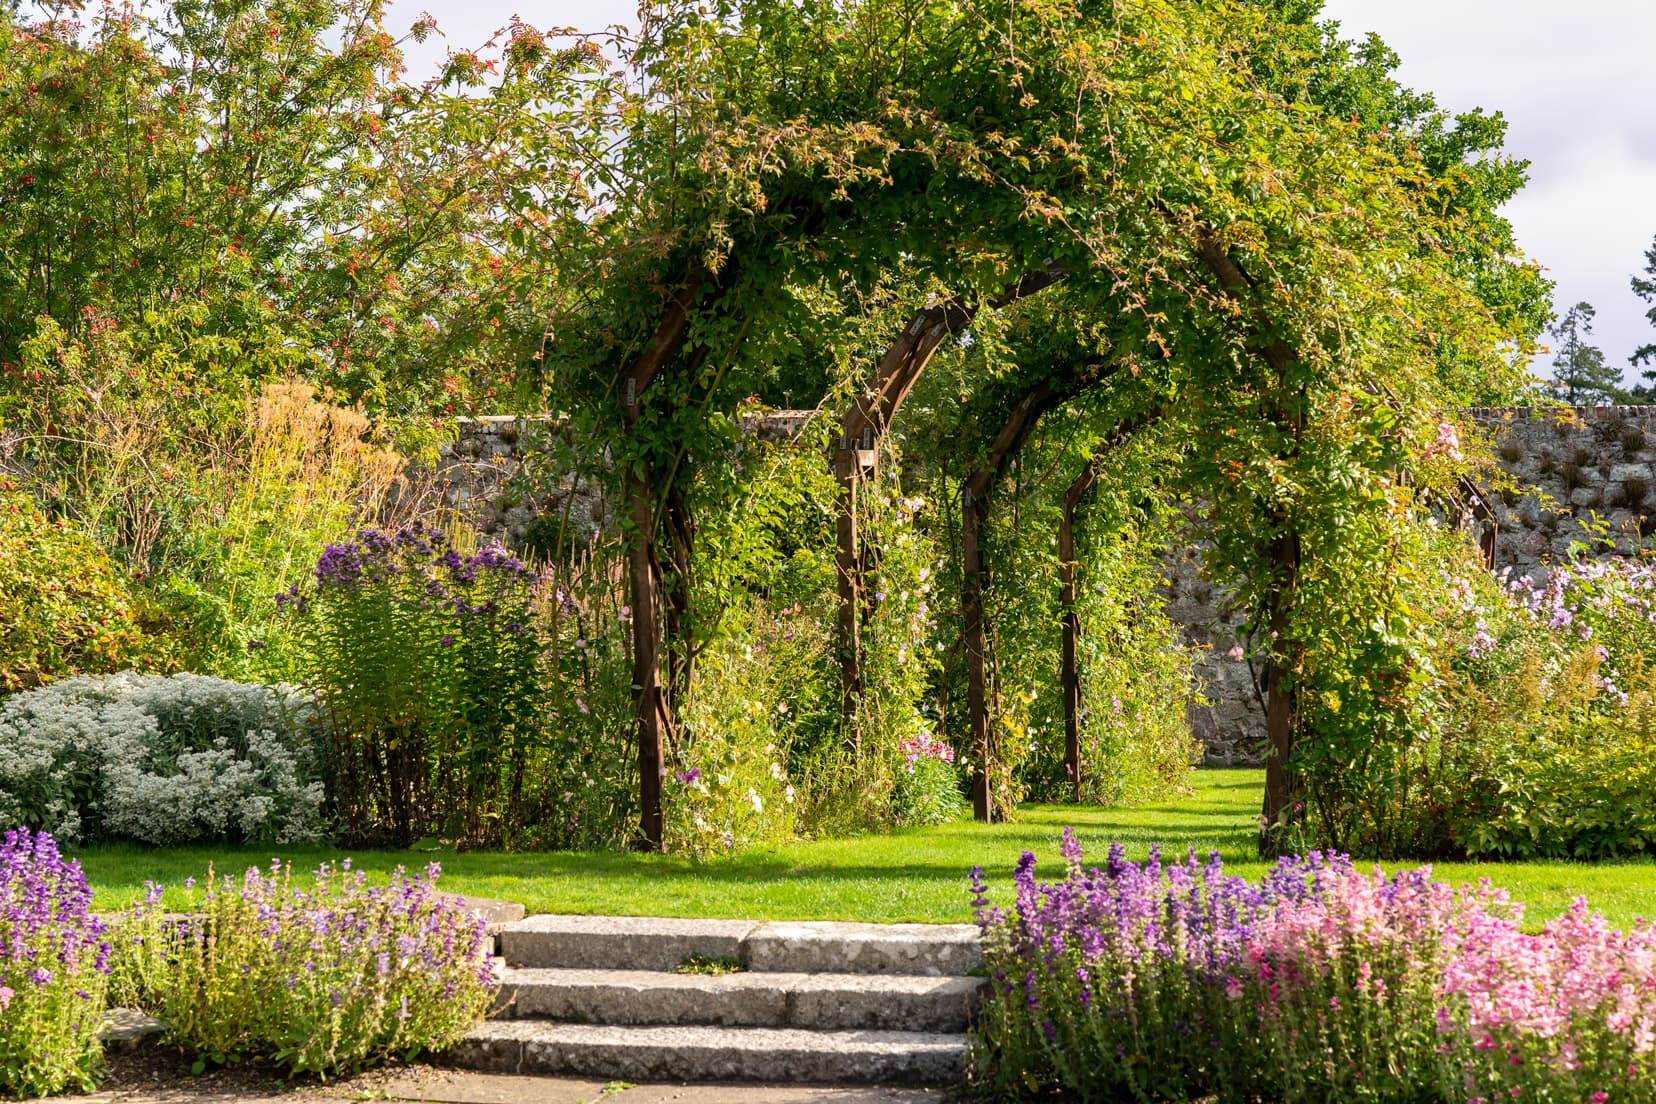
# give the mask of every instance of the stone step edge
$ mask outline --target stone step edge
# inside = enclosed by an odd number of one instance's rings
[[[514,1074],[568,1074],[637,1081],[759,1081],[805,1083],[954,1084],[965,1078],[970,1047],[964,1034],[890,1031],[823,1031],[746,1027],[653,1027],[561,1024],[529,1020],[487,1022],[442,1055],[447,1063],[463,1068]]]
[[[732,959],[751,972],[883,974],[929,976],[963,976],[973,971],[981,962],[981,937],[975,925],[886,924],[828,921],[758,921],[566,914],[539,914],[501,928],[497,949],[513,966],[672,970],[693,954]]]
[[[832,1030],[874,1029],[964,1032],[978,1005],[985,978],[954,976],[765,972],[748,971],[714,975],[651,971],[540,967],[497,970],[500,985],[490,1015],[494,1019],[541,1019],[561,1022],[618,1025],[717,1025]]]

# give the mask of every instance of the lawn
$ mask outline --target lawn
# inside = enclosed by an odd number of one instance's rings
[[[966,822],[857,838],[806,842],[701,863],[674,856],[611,853],[518,853],[356,852],[355,866],[381,877],[401,864],[417,870],[434,859],[443,863],[443,886],[458,892],[522,901],[532,912],[887,921],[963,921],[969,919],[967,871],[980,863],[1003,895],[1020,852],[1031,849],[1048,871],[1056,871],[1058,839],[1065,824],[1074,826],[1091,856],[1101,860],[1110,839],[1120,839],[1137,858],[1155,841],[1168,853],[1219,851],[1231,871],[1252,876],[1263,869],[1253,850],[1253,824],[1260,805],[1261,771],[1202,771],[1194,775],[1190,799],[1128,809],[1057,806],[1027,806],[1016,823],[987,826]],[[1438,877],[1457,883],[1486,877],[1529,905],[1532,923],[1561,911],[1580,893],[1621,926],[1638,916],[1656,916],[1656,862],[1648,860],[1592,865],[1561,862],[1437,865]],[[117,909],[138,899],[147,880],[176,888],[188,876],[200,877],[211,863],[222,873],[281,858],[301,870],[344,855],[335,849],[307,847],[246,848],[220,847],[162,849],[111,846],[81,849],[77,855],[88,873],[99,909]],[[166,900],[174,908],[185,901],[175,888]]]

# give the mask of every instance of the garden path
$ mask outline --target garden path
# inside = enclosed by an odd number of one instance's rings
[[[342,1100],[373,1100],[427,1104],[940,1104],[946,1097],[942,1090],[903,1087],[855,1086],[632,1084],[568,1078],[508,1075],[416,1067],[403,1070],[382,1071],[325,1086],[307,1086],[283,1091],[269,1083],[227,1086],[212,1079],[161,1084],[151,1087],[127,1087],[85,1096],[60,1098],[53,1104],[330,1104]]]

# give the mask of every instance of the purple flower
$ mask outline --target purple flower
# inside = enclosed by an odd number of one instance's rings
[[[328,544],[319,559],[315,571],[315,579],[320,588],[350,588],[356,586],[363,576],[363,562],[357,546],[353,544]]]
[[[76,977],[83,968],[108,973],[109,944],[104,940],[105,924],[90,913],[91,894],[78,862],[64,861],[51,834],[21,828],[6,832],[0,843],[0,980],[19,976],[6,968],[8,962],[16,964],[32,985],[50,985],[55,973],[39,964],[44,961],[55,962],[58,973]]]

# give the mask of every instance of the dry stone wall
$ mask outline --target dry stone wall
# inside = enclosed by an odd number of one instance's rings
[[[484,536],[514,546],[524,546],[539,518],[565,519],[574,538],[585,539],[604,528],[611,517],[598,474],[608,465],[605,456],[585,456],[587,471],[571,471],[576,465],[557,462],[557,454],[574,455],[570,427],[548,417],[491,416],[457,419],[454,440],[441,447],[436,470],[443,500],[466,515]],[[744,417],[743,428],[763,440],[785,440],[798,436],[815,411],[774,411]]]
[[[1540,410],[1478,410],[1473,418],[1490,433],[1503,478],[1492,481],[1485,494],[1497,522],[1495,567],[1540,577],[1548,564],[1567,558],[1573,545],[1584,544],[1595,554],[1630,554],[1653,529],[1651,519],[1656,517],[1656,406],[1574,408],[1559,412]]]
[[[484,536],[519,548],[526,543],[538,518],[567,516],[579,532],[590,533],[603,526],[605,506],[595,480],[568,473],[552,473],[547,477],[528,478],[533,457],[550,453],[567,443],[567,427],[546,418],[519,419],[510,415],[459,419],[455,439],[441,447],[437,470],[444,500],[467,516]]]
[[[1573,545],[1587,545],[1594,554],[1631,553],[1656,526],[1656,405],[1563,409],[1483,409],[1470,412],[1472,421],[1489,434],[1499,471],[1480,492],[1494,519],[1495,567],[1541,578],[1549,565],[1568,556]],[[564,440],[565,428],[539,419],[521,425],[511,416],[461,420],[455,441],[445,449],[439,466],[447,501],[465,510],[487,535],[522,545],[538,517],[554,514],[569,518],[577,532],[590,533],[604,525],[607,510],[595,479],[516,479],[534,454]],[[1183,628],[1187,643],[1202,650],[1197,672],[1205,685],[1205,703],[1191,706],[1191,723],[1211,765],[1258,764],[1264,740],[1264,710],[1256,672],[1236,647],[1242,616],[1229,605],[1226,593],[1203,578],[1199,548],[1170,550],[1164,595],[1170,617]],[[748,429],[772,440],[792,437],[810,420],[811,412],[781,411],[749,418]]]

